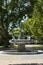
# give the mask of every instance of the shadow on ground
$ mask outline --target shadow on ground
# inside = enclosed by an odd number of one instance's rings
[[[11,65],[43,65],[43,64],[31,63],[33,64],[8,64]]]

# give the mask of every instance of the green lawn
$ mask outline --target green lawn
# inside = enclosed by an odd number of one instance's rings
[[[40,46],[34,46],[31,48],[43,48],[43,45],[38,45]]]
[[[4,48],[4,46],[0,46],[0,48]]]

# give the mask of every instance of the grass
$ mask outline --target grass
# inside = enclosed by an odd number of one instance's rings
[[[18,46],[19,45],[10,45],[9,48],[16,48],[17,50]]]
[[[43,48],[43,45],[38,45],[40,46],[34,46],[31,48]]]
[[[0,48],[4,48],[4,46],[0,46]]]
[[[18,45],[14,45],[14,48],[18,48]]]

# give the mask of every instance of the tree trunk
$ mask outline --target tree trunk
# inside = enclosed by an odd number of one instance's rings
[[[7,31],[5,31],[5,36],[4,40],[5,46],[4,44],[5,48],[8,48],[10,44],[9,41],[9,35]]]

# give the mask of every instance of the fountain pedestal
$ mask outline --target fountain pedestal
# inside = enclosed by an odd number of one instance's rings
[[[21,52],[25,51],[25,44],[18,44],[18,51],[22,51]]]

